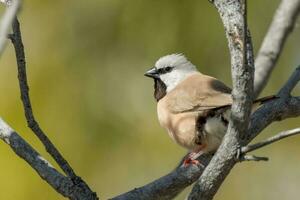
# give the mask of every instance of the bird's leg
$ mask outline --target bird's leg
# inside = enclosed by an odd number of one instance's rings
[[[190,165],[190,164],[195,165],[203,166],[202,165],[197,159],[197,158],[203,154],[204,154],[203,148],[204,149],[206,148],[206,144],[201,144],[203,145],[199,145],[197,149],[192,152],[188,154],[187,158],[183,161],[183,166],[186,167]]]
[[[185,167],[186,167],[191,164],[198,165],[203,165],[196,159],[200,156],[205,153],[204,149],[207,147],[206,140],[206,132],[204,131],[204,127],[208,116],[213,114],[212,112],[208,111],[204,112],[203,111],[202,115],[199,115],[196,120],[196,130],[195,143],[197,144],[197,148],[192,151],[192,152],[188,154],[187,158],[184,160],[183,165]]]

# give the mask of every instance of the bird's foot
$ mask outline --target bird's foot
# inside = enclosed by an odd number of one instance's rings
[[[190,157],[186,158],[183,162],[183,166],[186,167],[190,166],[191,165],[201,166],[202,164],[201,165],[200,161],[193,159]]]
[[[197,151],[190,152],[186,158],[183,162],[183,166],[186,167],[188,167],[190,165],[194,165],[204,167],[204,166],[201,162],[196,159],[203,154],[204,154],[204,153],[203,149],[207,146],[205,145],[200,145],[198,149],[195,150]]]

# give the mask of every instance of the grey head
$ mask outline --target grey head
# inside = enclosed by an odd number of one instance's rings
[[[158,99],[155,94],[155,98],[158,100],[173,89],[182,81],[189,76],[197,72],[198,72],[196,67],[189,61],[187,59],[183,54],[170,54],[172,55],[167,55],[160,58],[156,61],[155,66],[146,72],[145,75],[146,76],[154,79],[155,83],[155,90],[158,90],[159,93],[165,93],[160,95],[159,99]]]

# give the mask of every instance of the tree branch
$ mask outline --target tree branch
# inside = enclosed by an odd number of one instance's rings
[[[300,72],[299,74],[300,69],[298,66],[289,79],[285,84],[279,91],[277,95],[279,98],[272,100],[260,107],[257,111],[253,113],[251,123],[251,128],[245,137],[245,139],[242,144],[243,146],[247,144],[253,140],[259,133],[271,123],[275,121],[278,121],[293,117],[298,117],[300,114],[300,97],[290,97],[290,93],[296,85],[300,80]]]
[[[72,168],[57,149],[44,132],[40,127],[34,116],[29,95],[29,90],[26,72],[26,65],[24,48],[22,40],[19,22],[16,17],[13,22],[12,30],[13,28],[13,34],[9,35],[10,38],[14,46],[15,50],[16,57],[18,69],[18,75],[21,97],[28,126],[30,128],[43,144],[46,150],[54,159],[67,176],[71,178],[71,179],[75,185],[80,185],[83,192],[84,190],[84,194],[88,193],[88,199],[94,200],[98,198],[96,194],[89,187],[80,177],[76,175]],[[87,196],[84,198],[87,199]]]
[[[241,162],[246,161],[267,161],[270,159],[267,157],[261,157],[253,155],[242,155],[240,159],[239,157],[239,161]]]
[[[57,163],[66,174],[67,175],[76,180],[76,175],[71,167],[56,148],[43,131],[35,119],[32,109],[31,103],[29,95],[29,89],[26,72],[26,65],[24,48],[22,40],[19,22],[17,18],[13,22],[13,33],[9,36],[14,46],[18,68],[18,75],[21,98],[28,126],[35,134],[43,144],[50,155],[54,158]]]
[[[202,173],[204,169],[199,166],[192,165],[188,167],[184,167],[180,166],[170,173],[144,186],[137,188],[113,198],[111,200],[120,200],[141,199],[154,200],[158,199],[163,200],[173,199],[177,195],[185,188],[197,180]],[[212,157],[212,155],[205,155],[200,158],[200,163],[206,166]]]
[[[282,97],[287,96],[289,96],[294,87],[295,87],[300,80],[300,64],[296,69],[292,75],[285,84],[283,88],[278,92],[278,96]]]
[[[68,177],[66,177],[59,172],[44,158],[32,147],[17,133],[7,124],[0,118],[0,137],[5,143],[9,145],[16,154],[27,162],[39,175],[45,181],[59,193],[68,198],[72,200],[92,200],[96,199],[96,194],[90,192],[89,188],[81,183],[76,184]]]
[[[287,137],[293,136],[297,134],[300,134],[300,128],[296,128],[296,129],[289,130],[281,132],[276,135],[269,138],[261,142],[260,142],[246,146],[242,147],[241,149],[241,153],[245,154],[247,153],[263,147],[267,145],[271,144],[279,140],[283,139]]]
[[[247,41],[246,1],[220,0],[215,0],[213,3],[217,9],[224,25],[229,47],[231,58],[231,62],[233,86],[232,94],[233,98],[233,103],[231,107],[231,118],[229,123],[227,132],[223,139],[222,143],[209,164],[199,179],[195,184],[188,198],[189,200],[206,199],[212,199],[228,174],[236,162],[236,156],[240,143],[240,138],[245,135],[248,129],[249,118],[251,110],[254,72],[254,67],[249,65],[250,62],[247,60],[250,49],[245,46],[251,41]]]
[[[1,56],[5,48],[8,34],[12,23],[15,17],[19,10],[21,4],[19,0],[13,0],[15,1],[7,0],[0,0],[0,2],[6,5],[7,6],[6,10],[1,19],[0,24],[0,56]]]
[[[295,25],[297,16],[299,15],[300,9],[300,0],[282,0],[274,16],[271,24],[261,46],[256,58],[255,63],[255,72],[254,93],[256,98],[259,95],[267,83],[272,72],[276,65],[276,63],[280,55],[285,43],[287,38],[292,31]]]

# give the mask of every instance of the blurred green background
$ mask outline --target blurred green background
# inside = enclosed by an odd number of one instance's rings
[[[102,200],[112,197],[147,183],[169,172],[174,168],[186,151],[172,142],[163,129],[159,126],[156,115],[156,104],[153,98],[153,84],[151,80],[142,75],[160,56],[181,51],[203,72],[216,77],[231,85],[229,55],[222,25],[216,10],[208,1],[174,0],[149,1],[145,0],[84,0],[60,0],[44,1],[32,0],[25,1],[19,17],[21,24],[26,53],[31,96],[35,114],[41,125],[74,168],[98,194]],[[293,137],[254,152],[258,155],[268,156],[272,159],[268,162],[238,164],[231,173],[216,196],[216,200],[237,199],[251,200],[282,199],[295,199],[299,197],[300,175],[300,137]],[[16,156],[6,144],[0,141],[0,189],[0,199],[11,200],[50,199],[64,199],[49,186],[22,160]],[[12,46],[10,43],[0,61],[0,115],[17,131],[53,163],[39,142],[27,127],[24,118],[16,76],[16,65]],[[286,80],[300,61],[300,29],[298,24],[289,39],[264,94],[274,94]],[[249,4],[248,17],[256,53],[278,4],[279,0],[251,0]],[[264,138],[283,130],[299,126],[299,119],[292,119],[275,123],[264,131],[258,139]],[[176,199],[184,199],[189,188]],[[299,95],[299,86],[294,92]]]

